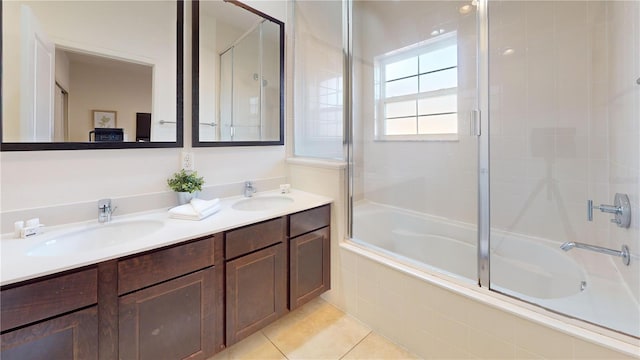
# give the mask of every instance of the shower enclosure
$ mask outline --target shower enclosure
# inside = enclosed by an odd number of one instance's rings
[[[475,284],[558,313],[640,338],[640,194],[640,1],[464,1],[354,1],[347,4],[350,27],[347,46],[351,113],[349,150],[352,241],[394,259],[455,281]]]
[[[232,46],[220,54],[220,128],[219,141],[246,141],[271,140],[279,138],[279,133],[275,130],[279,116],[279,92],[280,86],[278,77],[280,64],[279,53],[279,25],[266,20],[259,23],[249,32],[242,37]]]

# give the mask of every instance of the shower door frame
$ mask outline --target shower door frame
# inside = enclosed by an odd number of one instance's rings
[[[475,134],[469,134],[477,137],[477,162],[478,166],[477,217],[477,280],[478,286],[490,289],[490,225],[489,130],[489,36],[488,11],[488,0],[477,0],[476,29],[478,44],[476,48],[477,61],[476,82],[476,96],[477,106],[474,110],[478,116]],[[347,188],[346,211],[347,218],[346,225],[346,238],[352,238],[353,232],[353,192],[354,188],[353,131],[352,99],[353,69],[352,15],[353,11],[353,0],[343,0],[343,66],[344,70],[343,83],[343,110],[344,140],[344,152],[347,163],[346,190]]]

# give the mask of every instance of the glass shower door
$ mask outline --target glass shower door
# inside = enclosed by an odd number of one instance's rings
[[[640,73],[640,1],[489,1],[489,27],[491,210],[491,288],[557,312],[640,337],[640,269],[637,255],[640,248],[639,215],[640,165]],[[631,202],[625,207],[631,212],[630,225],[614,223],[616,207],[597,207],[601,204],[613,206],[615,193],[627,194]],[[630,265],[621,258],[623,246],[627,246],[631,253]],[[588,208],[588,200],[592,200],[596,208]]]
[[[477,108],[476,63],[477,56],[476,5],[471,1],[354,1],[352,16],[352,112],[353,120],[352,241],[428,270],[447,274],[466,282],[477,283],[477,136],[470,134],[470,113]]]
[[[262,57],[262,28],[261,24],[234,46],[233,81],[233,112],[232,139],[235,141],[247,141],[261,139],[261,110],[260,106],[262,75],[261,61]]]

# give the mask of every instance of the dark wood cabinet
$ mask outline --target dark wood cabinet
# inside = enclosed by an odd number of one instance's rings
[[[330,204],[289,215],[289,310],[295,309],[330,289]]]
[[[290,309],[295,309],[326,291],[330,288],[330,227],[325,227],[318,230],[297,237],[290,240],[290,259],[289,268],[290,290]]]
[[[0,291],[1,359],[8,359],[205,359],[257,331],[330,288],[330,205],[319,207],[169,246],[103,262],[98,264],[5,286]]]
[[[97,269],[93,268],[77,270],[5,287],[1,290],[0,297],[1,309],[0,320],[3,333],[0,338],[1,348],[0,359],[98,359],[98,330],[97,297]]]
[[[286,256],[284,244],[280,243],[264,249],[226,262],[226,346],[231,345],[257,331],[281,316],[287,311],[286,270]]]
[[[24,360],[75,359],[79,360],[92,359],[98,359],[98,323],[97,306],[92,307],[74,312],[12,331],[5,333],[1,335],[2,351],[0,358],[4,360]]]
[[[125,258],[119,260],[117,265],[118,283],[118,351],[120,359],[204,359],[213,355],[222,339],[218,339],[216,327],[223,328],[223,321],[218,315],[222,310],[218,308],[222,294],[221,284],[216,281],[218,268],[215,264],[216,255],[214,250],[216,241],[221,241],[220,234]]]
[[[205,359],[214,353],[213,343],[214,325],[214,288],[215,268],[211,267],[206,269],[146,288],[120,297],[119,302],[119,358],[124,359]]]

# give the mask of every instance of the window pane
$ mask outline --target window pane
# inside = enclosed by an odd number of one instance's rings
[[[427,115],[431,114],[444,113],[457,112],[457,95],[448,95],[444,96],[430,97],[418,100],[418,115]]]
[[[385,121],[385,135],[401,135],[416,134],[416,117],[407,117],[409,118],[389,119]]]
[[[418,57],[414,57],[407,59],[388,64],[385,66],[386,78],[387,81],[405,77],[419,74],[418,73]]]
[[[445,115],[421,116],[418,119],[418,134],[453,134],[457,133],[458,127],[457,118],[457,114],[449,114]]]
[[[392,97],[406,95],[410,94],[414,94],[418,92],[418,77],[416,76],[405,79],[392,81],[386,83],[386,87],[385,94],[387,98]]]
[[[457,87],[457,68],[450,69],[422,75],[420,77],[420,92],[432,91],[441,89],[452,88]]]
[[[452,45],[447,47],[437,50],[426,53],[421,55],[419,59],[419,68],[421,73],[437,70],[454,66],[457,66],[457,45]]]
[[[416,101],[412,100],[412,101],[399,102],[391,103],[386,104],[386,118],[404,117],[411,116],[417,116],[416,109]]]

